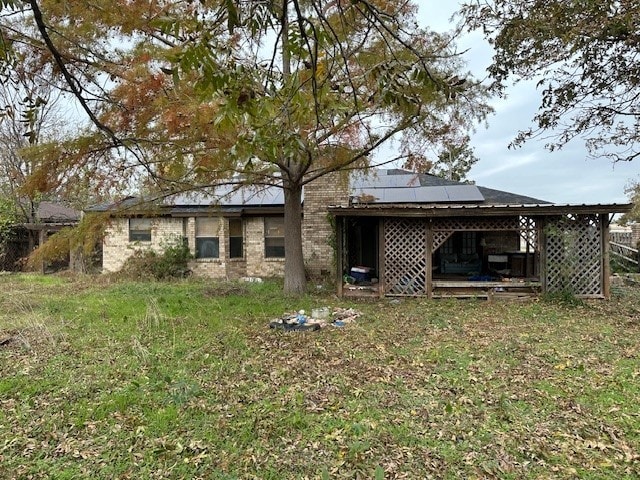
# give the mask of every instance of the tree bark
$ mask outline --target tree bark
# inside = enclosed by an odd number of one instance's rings
[[[284,208],[285,246],[284,291],[286,294],[299,295],[304,293],[306,289],[306,281],[302,243],[302,186],[297,183],[293,184],[285,185],[284,192],[285,201]]]

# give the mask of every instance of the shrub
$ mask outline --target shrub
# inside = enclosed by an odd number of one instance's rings
[[[182,242],[166,246],[161,253],[149,249],[136,251],[125,263],[119,273],[123,277],[137,280],[154,279],[158,280],[167,279],[183,278],[188,276],[191,272],[187,264],[192,257],[187,246]]]

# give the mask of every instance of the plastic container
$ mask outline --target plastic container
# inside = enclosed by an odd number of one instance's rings
[[[350,270],[350,275],[357,281],[370,281],[371,277],[371,268],[367,267],[352,267]]]
[[[319,320],[328,319],[330,315],[330,311],[328,307],[324,307],[320,308],[312,309],[311,318]]]

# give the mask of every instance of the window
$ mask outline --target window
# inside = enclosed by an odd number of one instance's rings
[[[241,219],[229,219],[229,258],[244,258],[243,245],[243,223]]]
[[[450,236],[442,245],[440,250],[442,254],[450,255],[455,253],[455,249],[453,240],[453,236]]]
[[[476,232],[462,232],[462,254],[473,254],[477,253],[476,246]]]
[[[476,232],[456,232],[448,238],[442,245],[440,249],[442,254],[454,254],[458,253],[465,254],[476,254],[477,252]]]
[[[138,241],[151,242],[151,219],[147,218],[129,218],[129,241],[133,242]]]
[[[219,239],[218,235],[219,227],[219,218],[201,217],[196,217],[196,258],[200,259],[207,258],[219,258]]]
[[[284,243],[284,217],[266,217],[264,222],[265,230],[265,257],[270,258],[284,258],[285,254]]]

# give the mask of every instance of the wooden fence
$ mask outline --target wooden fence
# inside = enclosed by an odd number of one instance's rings
[[[610,251],[612,258],[617,260],[624,264],[626,264],[636,271],[640,271],[640,266],[639,262],[640,258],[638,249],[636,249],[624,244],[610,241]]]

